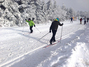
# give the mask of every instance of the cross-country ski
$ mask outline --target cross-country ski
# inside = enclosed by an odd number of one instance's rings
[[[56,45],[59,41],[57,42],[55,42],[51,44],[49,44],[43,47],[44,48],[46,48],[50,46]]]

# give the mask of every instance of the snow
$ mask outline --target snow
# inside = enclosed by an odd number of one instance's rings
[[[73,21],[73,23],[68,20],[65,21],[60,23],[64,23],[63,27],[62,26],[59,26],[56,36],[56,40],[59,40],[61,41],[54,45],[46,48],[42,48],[47,45],[48,45],[50,39],[52,35],[50,34],[52,33],[48,33],[51,22],[50,22],[47,24],[36,24],[36,27],[33,28],[34,32],[31,34],[27,33],[29,32],[29,28],[28,26],[20,27],[16,27],[0,28],[0,67],[89,67],[89,34],[89,23],[85,24],[87,25],[81,24],[79,24],[79,20]],[[62,38],[61,40],[60,39],[61,34],[61,30],[62,32]],[[45,36],[43,35],[48,34]],[[63,29],[63,31],[62,31],[62,27]]]

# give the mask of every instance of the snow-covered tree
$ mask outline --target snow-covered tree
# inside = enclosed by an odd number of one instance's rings
[[[58,17],[59,18],[63,20],[64,20],[69,17],[74,16],[74,12],[75,13],[72,9],[68,9],[64,6],[63,5],[60,9],[60,6],[57,6],[56,1],[57,0],[54,0],[52,3],[52,0],[48,0],[47,4],[46,2],[45,4],[44,0],[6,0],[1,3],[3,4],[0,4],[0,18],[3,18],[1,19],[6,20],[2,22],[2,25],[5,26],[12,26],[16,25],[21,26],[26,24],[26,23],[25,19],[32,18],[30,19],[35,18],[34,22],[37,23],[44,23],[48,21],[48,20],[52,20]]]
[[[71,7],[68,11],[70,16],[71,17],[75,17],[75,12]]]
[[[47,3],[47,8],[48,20],[52,15],[53,11],[53,7],[52,0],[49,0]]]

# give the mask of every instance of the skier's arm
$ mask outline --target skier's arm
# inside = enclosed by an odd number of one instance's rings
[[[50,34],[51,32],[51,26],[49,32]]]
[[[29,22],[27,19],[26,22]]]
[[[36,25],[33,26],[36,27]]]
[[[33,23],[34,28],[36,26],[34,22]]]
[[[62,22],[62,25],[59,21],[59,25],[62,26],[63,24]]]
[[[36,26],[34,22],[34,27],[36,27]]]
[[[49,30],[50,34],[51,33],[52,27],[52,23]]]

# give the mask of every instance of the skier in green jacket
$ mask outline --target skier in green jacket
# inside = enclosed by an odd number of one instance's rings
[[[32,29],[34,25],[35,28],[35,23],[29,18],[30,19],[26,20],[26,23],[27,21],[30,27],[30,33],[33,33],[33,29]]]

